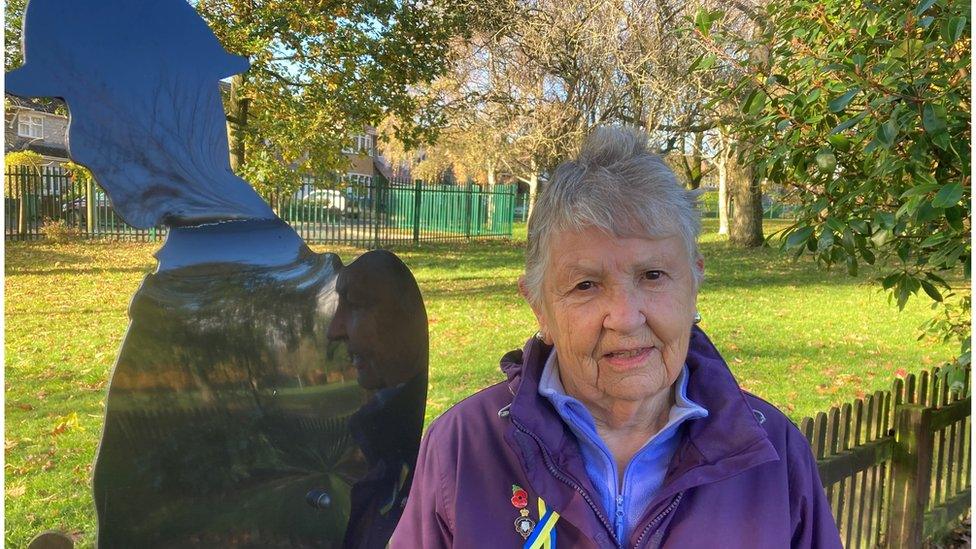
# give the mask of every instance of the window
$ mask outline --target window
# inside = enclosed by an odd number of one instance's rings
[[[356,186],[368,186],[372,182],[372,178],[370,175],[355,173],[347,173],[346,176],[346,180],[349,185]]]
[[[34,115],[21,113],[18,117],[18,135],[23,137],[34,138],[43,138],[43,117],[39,115]]]
[[[353,136],[350,146],[343,149],[343,152],[349,154],[364,154],[369,156],[373,156],[373,136],[369,135],[361,135]]]

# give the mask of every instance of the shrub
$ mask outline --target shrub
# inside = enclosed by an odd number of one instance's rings
[[[70,225],[61,219],[53,220],[46,217],[40,229],[41,234],[48,240],[55,243],[64,243],[80,237],[82,232],[77,227]]]

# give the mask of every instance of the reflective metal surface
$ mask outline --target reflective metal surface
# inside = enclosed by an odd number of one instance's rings
[[[190,225],[228,219],[274,218],[272,210],[252,188],[230,170],[225,118],[217,81],[248,69],[247,59],[227,53],[201,18],[186,0],[30,0],[26,6],[23,29],[24,65],[6,74],[5,92],[26,97],[63,97],[70,111],[68,149],[73,161],[87,166],[108,195],[115,211],[129,224],[142,229],[159,225]]]
[[[343,269],[337,255],[305,252],[297,261],[274,267],[215,262],[148,275],[130,307],[132,321],[114,373],[106,409],[106,425],[94,474],[94,493],[99,519],[99,546],[384,547],[398,519],[411,481],[421,431],[427,383],[427,329],[422,300],[410,272],[392,253],[371,251]],[[321,503],[315,508],[306,501],[312,491]]]
[[[344,268],[335,254],[314,254],[245,181],[230,172],[225,122],[218,86],[219,79],[247,69],[247,60],[228,54],[186,0],[29,0],[24,24],[25,66],[7,73],[6,92],[27,97],[63,97],[70,111],[69,150],[73,160],[89,167],[121,216],[135,227],[170,226],[166,242],[157,254],[159,269],[147,277],[130,305],[131,323],[114,370],[106,402],[105,425],[94,469],[93,484],[100,547],[384,547],[401,514],[413,474],[422,427],[427,384],[427,321],[420,293],[407,267],[390,252],[371,251]]]

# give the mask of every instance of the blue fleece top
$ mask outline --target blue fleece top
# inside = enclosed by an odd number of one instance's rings
[[[539,394],[548,399],[578,440],[586,470],[607,515],[613,522],[617,540],[625,542],[663,482],[669,464],[679,441],[678,428],[684,421],[708,416],[709,411],[687,398],[688,366],[684,366],[675,383],[675,402],[670,411],[668,422],[659,432],[652,436],[633,457],[625,469],[621,492],[617,490],[619,474],[612,454],[597,432],[594,418],[588,409],[578,400],[566,394],[559,376],[555,349],[546,362],[539,384]]]

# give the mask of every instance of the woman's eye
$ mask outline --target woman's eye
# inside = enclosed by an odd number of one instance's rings
[[[650,270],[645,272],[645,278],[648,280],[656,280],[660,279],[664,275],[663,271],[655,270]]]
[[[594,283],[590,281],[584,281],[577,284],[576,283],[575,289],[578,290],[584,291],[592,289],[594,287]]]

